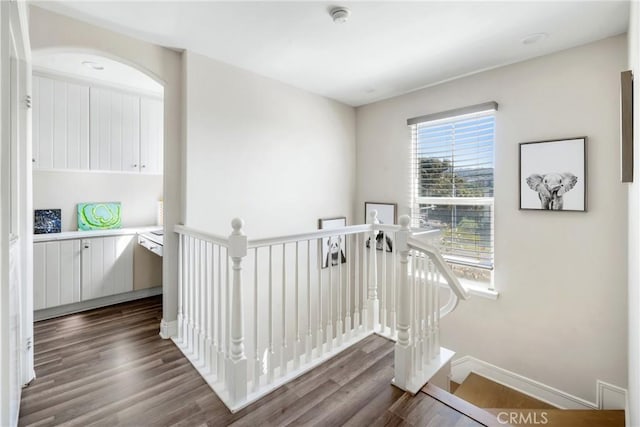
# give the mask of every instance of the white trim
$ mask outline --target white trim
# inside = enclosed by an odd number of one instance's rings
[[[626,410],[627,404],[627,390],[600,380],[597,380],[597,397],[598,409],[611,410]]]
[[[146,226],[142,227],[137,227],[113,229],[101,230],[73,231],[65,231],[60,233],[38,234],[33,236],[33,242],[36,243],[53,241],[82,239],[86,238],[103,237],[127,235],[135,235],[158,230],[163,229],[163,226]]]
[[[529,396],[554,406],[560,409],[588,410],[599,409],[625,409],[625,405],[627,393],[625,389],[598,380],[596,385],[597,389],[597,402],[591,402],[537,381],[504,369],[470,356],[464,356],[451,362],[451,379],[460,385],[471,372],[508,387]]]
[[[117,174],[124,175],[147,176],[163,176],[163,172],[153,173],[137,171],[122,171],[114,170],[92,169],[82,169],[60,168],[40,168],[34,167],[33,170],[34,173],[43,172],[61,172],[80,173],[103,174]]]
[[[169,321],[162,319],[160,325],[160,337],[164,339],[169,339],[177,336],[178,332],[177,327],[177,320]]]
[[[50,308],[34,311],[34,321],[38,321],[66,315],[125,302],[158,295],[162,295],[162,287],[155,287],[105,297]]]

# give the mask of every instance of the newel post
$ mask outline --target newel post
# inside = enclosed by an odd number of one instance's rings
[[[231,321],[231,346],[229,358],[227,364],[227,387],[230,399],[234,403],[238,403],[247,399],[247,361],[244,348],[243,305],[242,298],[242,260],[247,254],[247,239],[242,230],[244,223],[240,218],[234,218],[231,223],[233,230],[229,238],[229,255],[232,261],[232,276]]]
[[[377,246],[376,237],[377,231],[375,227],[379,222],[376,209],[370,212],[370,224],[373,226],[370,232],[369,245],[369,260],[368,283],[368,290],[367,311],[368,315],[367,324],[369,330],[376,330],[379,326],[379,301],[377,293],[377,284],[378,280],[377,269]]]
[[[395,345],[395,372],[394,385],[402,389],[406,389],[410,379],[411,371],[410,323],[411,311],[410,291],[409,286],[409,255],[408,238],[410,234],[410,217],[407,215],[402,215],[399,221],[401,228],[396,237],[396,243],[398,252],[400,256],[398,305],[397,322],[398,339]]]

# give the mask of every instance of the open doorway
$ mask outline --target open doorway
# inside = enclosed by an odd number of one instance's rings
[[[81,52],[45,52],[33,53],[33,79],[32,144],[34,232],[33,254],[34,266],[33,288],[34,320],[45,319],[162,293],[163,217],[163,148],[164,97],[163,86],[135,68],[103,56]]]

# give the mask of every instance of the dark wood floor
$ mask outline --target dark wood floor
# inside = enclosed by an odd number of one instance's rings
[[[422,392],[413,398],[389,384],[393,374],[393,344],[383,338],[372,336],[236,414],[231,414],[170,340],[163,340],[157,335],[161,314],[161,298],[155,297],[36,323],[35,328],[35,361],[37,378],[23,392],[19,425],[51,426],[55,425],[100,426],[163,426],[168,425],[191,426],[281,426],[285,425],[414,426],[456,427],[481,425]]]

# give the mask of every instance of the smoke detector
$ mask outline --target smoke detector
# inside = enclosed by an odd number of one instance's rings
[[[351,13],[349,9],[345,7],[336,7],[332,9],[329,12],[332,18],[334,23],[341,24],[347,22],[349,18]]]

